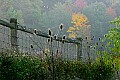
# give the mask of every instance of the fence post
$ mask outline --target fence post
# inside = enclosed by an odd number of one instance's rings
[[[82,58],[82,38],[77,38],[78,43],[79,42],[76,46],[77,59],[77,60],[81,60]]]
[[[13,18],[10,19],[10,24],[11,28],[10,26],[11,32],[11,49],[14,51],[18,52],[17,37],[17,27],[18,29],[17,24],[17,19]]]

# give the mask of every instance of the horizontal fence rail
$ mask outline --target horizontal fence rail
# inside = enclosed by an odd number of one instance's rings
[[[9,50],[9,49],[11,50],[18,51],[22,53],[28,53],[41,55],[39,56],[42,57],[42,59],[46,52],[49,56],[51,53],[51,49],[54,54],[54,56],[61,56],[61,54],[64,58],[68,59],[66,58],[73,59],[78,59],[80,60],[82,53],[82,40],[81,38],[72,40],[74,39],[67,38],[63,39],[63,37],[56,36],[52,35],[51,36],[46,33],[44,33],[41,31],[39,31],[35,29],[26,27],[27,26],[22,26],[17,23],[17,19],[12,18],[11,17],[10,22],[7,22],[3,20],[0,20],[0,42],[1,46],[0,47],[2,51]],[[53,41],[51,43],[51,37]]]

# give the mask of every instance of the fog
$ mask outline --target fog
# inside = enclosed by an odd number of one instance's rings
[[[18,19],[18,23],[25,26],[38,29],[46,33],[49,27],[53,32],[54,34],[58,34],[59,29],[59,25],[62,23],[64,25],[64,29],[61,34],[64,34],[68,36],[71,32],[66,32],[70,29],[68,28],[75,26],[73,22],[73,17],[76,13],[76,15],[82,14],[86,16],[84,17],[87,17],[87,24],[85,25],[89,25],[89,29],[83,29],[81,28],[77,31],[78,33],[76,37],[83,37],[87,36],[90,37],[94,35],[94,36],[101,37],[105,34],[106,34],[109,29],[110,28],[115,26],[111,25],[110,25],[109,21],[110,21],[119,16],[120,16],[120,0],[0,0],[0,19],[3,19],[8,20],[11,18],[16,18]],[[79,27],[81,27],[80,24]]]

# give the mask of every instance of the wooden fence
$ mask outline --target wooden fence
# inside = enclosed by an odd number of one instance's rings
[[[36,29],[25,27],[27,26],[22,26],[17,23],[17,19],[11,18],[9,22],[2,20],[0,20],[0,49],[2,52],[6,50],[13,50],[13,51],[25,53],[38,54],[42,56],[43,56],[45,52],[48,53],[50,53],[52,49],[53,54],[56,55],[61,55],[65,57],[63,58],[75,59],[80,60],[82,55],[82,40],[81,38],[77,39],[73,39],[75,40],[65,37],[66,36],[61,37],[54,35],[55,34],[49,35],[48,33],[44,33],[41,31]]]

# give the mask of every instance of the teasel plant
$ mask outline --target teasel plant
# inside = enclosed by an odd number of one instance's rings
[[[93,61],[95,58],[95,52],[94,39],[96,37],[92,36],[90,40],[90,52],[92,56]]]
[[[98,41],[96,44],[98,46],[98,50],[100,57],[100,62],[102,65],[103,60],[103,56],[104,48],[104,43],[103,43],[101,38],[99,36]]]
[[[95,36],[93,35],[92,34],[89,40],[90,40],[89,44],[89,48],[88,46],[89,50],[89,55],[90,53],[91,57],[90,56],[91,60],[95,58],[95,54],[94,49],[95,51],[94,40]]]
[[[53,80],[56,80],[55,71],[54,56],[53,49],[53,37],[52,32],[49,28],[48,31],[49,38],[48,39],[50,43],[50,51],[51,57],[52,67],[51,71]]]
[[[48,30],[48,34],[49,38],[48,39],[48,43],[50,43],[50,52],[52,59],[53,57],[53,52],[52,48],[53,44],[52,46],[53,39],[52,32],[50,28]]]
[[[61,57],[63,57],[64,50],[64,46],[66,37],[64,34],[62,37],[61,49]]]
[[[90,42],[88,41],[88,37],[87,36],[83,39],[84,41],[83,45],[84,49],[85,53],[86,53],[87,57],[85,57],[85,61],[86,59],[89,63],[90,64],[91,63],[90,50]]]
[[[54,39],[56,40],[55,43],[57,45],[56,49],[57,48],[56,52],[55,52],[54,56],[57,60],[59,52],[59,41],[57,41],[58,37],[58,35],[54,35]]]
[[[51,66],[52,73],[52,75],[53,77],[52,76],[53,80],[56,80],[55,67],[55,61],[54,63],[55,60],[53,50],[53,41],[59,39],[61,42],[61,54],[62,54],[62,49],[64,48],[62,48],[64,44],[66,37],[64,34],[62,37],[61,33],[64,27],[63,28],[63,24],[60,24],[59,29],[60,33],[58,33],[55,35],[53,35],[53,33],[51,29],[49,27],[48,32],[49,39],[48,37],[48,42],[50,45],[50,49],[51,59],[52,65],[51,63],[52,67]],[[58,43],[59,46],[59,41],[56,41],[56,45]],[[59,51],[57,47],[57,52],[55,53],[59,53]],[[58,37],[59,36],[61,37]],[[61,55],[60,55],[60,56],[61,56]]]
[[[34,33],[36,36],[37,32],[37,29],[34,29]]]
[[[87,43],[87,52],[89,64],[91,64],[91,60],[90,53],[90,46],[88,41]]]
[[[30,44],[30,46],[32,54],[36,55],[35,54],[35,52],[34,45],[32,44]]]
[[[62,22],[59,26],[58,33],[56,34],[60,36],[58,37],[62,37],[62,35],[61,35],[64,28]]]
[[[49,27],[48,32],[49,39],[48,37],[48,43],[50,43],[50,53],[52,58],[53,58],[53,54],[52,45],[53,39],[52,32]]]
[[[100,54],[101,64],[103,60],[103,58],[102,60],[103,54],[102,55],[103,49],[103,47],[100,36],[98,40],[99,40],[99,48]]]
[[[60,30],[64,30],[62,29],[64,28],[62,22],[59,27]]]

